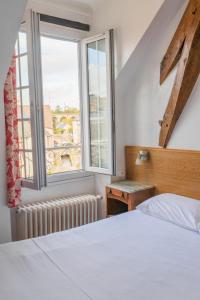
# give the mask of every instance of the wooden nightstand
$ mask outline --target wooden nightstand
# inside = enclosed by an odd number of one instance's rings
[[[115,215],[121,213],[133,210],[136,206],[154,195],[154,191],[155,187],[153,185],[149,185],[139,182],[124,180],[125,181],[116,182],[106,186],[107,211],[107,216]]]

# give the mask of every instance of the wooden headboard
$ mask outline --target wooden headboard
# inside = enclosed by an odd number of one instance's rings
[[[154,184],[156,187],[156,194],[165,193],[173,193],[198,199],[200,200],[200,151],[181,150],[169,149],[134,146],[126,146],[125,150],[126,158],[126,175],[127,179],[131,180],[142,181],[148,183]],[[135,161],[139,150],[145,150],[149,151],[150,156],[148,161],[139,166],[135,165]]]

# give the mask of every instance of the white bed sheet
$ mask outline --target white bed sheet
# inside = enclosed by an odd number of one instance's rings
[[[31,240],[7,244],[0,246],[0,300],[76,300],[162,300],[200,300],[200,235],[172,224],[144,214],[138,210],[71,230]]]

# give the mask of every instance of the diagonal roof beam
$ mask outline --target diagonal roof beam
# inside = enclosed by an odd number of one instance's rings
[[[190,0],[189,4],[180,23],[166,54],[161,64],[160,82],[162,83],[167,77],[176,64],[178,64],[177,74],[168,105],[162,121],[160,122],[161,126],[161,129],[159,141],[159,146],[166,147],[178,120],[185,106],[197,80],[200,72],[200,38],[200,0]]]

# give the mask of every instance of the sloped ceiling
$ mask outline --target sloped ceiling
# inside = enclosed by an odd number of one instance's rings
[[[21,19],[24,13],[25,7],[27,1],[25,0],[21,0],[15,1],[11,0],[8,0],[4,1],[0,1],[0,41],[1,39],[0,47],[0,87],[1,87],[5,79],[8,68],[14,49],[14,45],[16,40],[17,34],[20,24]]]
[[[79,0],[79,2],[86,4],[93,8],[97,6],[95,5],[97,5],[104,1],[105,0]]]
[[[104,1],[105,0],[52,0],[50,1],[58,3],[60,2],[62,4],[66,3],[69,4],[67,3],[74,4],[72,3],[76,4],[80,3],[81,4],[85,4],[93,8],[94,7],[100,3]]]
[[[58,6],[63,6],[65,5],[72,6],[84,9],[90,8],[88,9],[93,9],[99,4],[102,2],[104,2],[104,0],[39,0],[40,2],[57,5]]]

